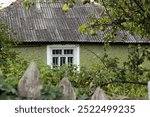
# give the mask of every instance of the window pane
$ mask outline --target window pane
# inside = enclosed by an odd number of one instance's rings
[[[60,66],[64,64],[66,64],[66,57],[60,57]]]
[[[73,54],[73,49],[65,49],[64,52],[64,54]]]
[[[62,54],[62,50],[52,50],[52,54],[55,54],[53,55],[58,54]]]
[[[68,57],[68,64],[73,64],[73,57]]]
[[[56,68],[58,65],[58,57],[53,57],[53,62],[52,60],[53,68]]]

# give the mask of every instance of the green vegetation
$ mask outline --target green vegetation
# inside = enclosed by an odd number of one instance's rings
[[[43,66],[39,68],[41,73],[41,79],[43,82],[44,88],[43,87],[43,92],[47,92],[46,94],[50,94],[45,89],[49,89],[47,88],[51,86],[54,87],[58,87],[55,89],[58,89],[59,83],[62,78],[67,74],[67,76],[76,90],[77,95],[77,99],[90,99],[91,96],[96,88],[97,87],[99,86],[103,88],[105,92],[109,95],[111,99],[116,99],[122,96],[123,97],[127,97],[131,99],[147,99],[147,83],[150,79],[150,70],[142,66],[145,60],[150,60],[149,55],[150,53],[148,48],[142,48],[139,46],[131,46],[129,49],[129,54],[127,60],[122,66],[118,65],[119,61],[119,59],[115,57],[115,58],[110,57],[107,53],[104,53],[102,57],[99,58],[100,60],[103,64],[98,64],[94,66],[90,70],[83,67],[80,68],[80,71],[77,71],[77,67],[75,66],[63,66],[59,68],[54,70],[47,66],[48,67],[43,67]],[[58,99],[57,96],[59,97],[60,96],[58,92],[57,92],[54,99]]]
[[[142,48],[142,47],[138,45],[129,47],[128,51],[128,55],[127,59],[123,62],[119,64],[120,58],[115,57],[111,57],[107,52],[105,47],[103,56],[97,56],[97,54],[93,52],[99,59],[100,63],[94,66],[90,69],[88,69],[81,67],[79,72],[76,66],[62,66],[57,69],[51,69],[49,66],[39,65],[40,75],[42,82],[43,86],[41,99],[59,99],[64,96],[60,92],[58,87],[61,79],[67,74],[67,76],[76,90],[77,95],[77,99],[90,99],[91,96],[96,88],[96,87],[100,86],[106,93],[112,99],[116,99],[120,97],[120,96],[129,98],[130,99],[147,99],[147,82],[150,81],[150,69],[143,66],[145,60],[150,61],[150,50],[146,47]],[[98,0],[97,2],[102,4],[106,11],[105,10],[106,16],[100,18],[96,18],[93,16],[89,17],[90,21],[83,26],[80,27],[80,30],[90,33],[91,35],[95,35],[97,30],[106,30],[105,27],[109,27],[109,31],[106,34],[106,41],[110,39],[112,40],[116,35],[116,32],[123,30],[130,31],[130,33],[135,34],[142,36],[149,36],[150,28],[149,20],[150,18],[150,2],[147,0],[133,0],[135,1],[121,0],[116,1],[114,0]],[[18,56],[18,54],[10,50],[10,46],[11,47],[17,44],[11,40],[11,36],[13,33],[8,27],[0,23],[0,99],[23,99],[18,95],[17,86],[18,82],[27,67],[27,62]],[[66,13],[75,3],[75,0],[67,0],[63,9]],[[31,5],[31,0],[26,0],[24,5],[29,7],[34,4],[34,1]],[[84,0],[83,3],[89,3],[89,0]]]
[[[103,56],[99,58],[102,64],[98,64],[92,67],[90,70],[83,67],[80,68],[80,71],[77,71],[77,67],[75,66],[61,66],[60,68],[56,69],[52,69],[48,66],[43,65],[39,65],[40,74],[40,78],[42,81],[43,86],[41,99],[59,99],[64,96],[60,93],[59,88],[59,83],[62,78],[67,75],[72,84],[75,88],[76,89],[77,99],[90,99],[91,96],[96,88],[96,87],[100,86],[110,98],[111,99],[117,99],[121,97],[125,97],[131,99],[147,99],[147,83],[150,79],[150,70],[142,66],[145,60],[150,60],[150,52],[148,48],[142,48],[139,46],[131,46],[129,49],[129,54],[127,60],[120,67],[119,63],[119,59],[117,57],[113,58],[109,56],[105,50]],[[18,96],[17,92],[17,88],[18,80],[20,79],[24,72],[27,67],[27,65],[24,61],[24,63],[12,65],[11,63],[7,70],[8,72],[4,74],[2,79],[0,83],[0,91],[1,99],[20,99],[22,98]]]
[[[12,51],[11,50],[12,47],[16,46],[18,42],[16,42],[12,41],[12,37],[14,34],[14,32],[8,28],[5,24],[1,23],[0,24],[0,98],[11,99],[15,98],[17,95],[17,89],[16,89],[18,81],[20,78],[22,74],[26,68],[27,62],[25,61],[21,58],[19,58],[18,54],[16,52]]]

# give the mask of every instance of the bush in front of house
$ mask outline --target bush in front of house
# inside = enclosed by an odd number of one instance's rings
[[[143,65],[145,60],[149,60],[149,55],[150,55],[148,47],[142,48],[138,45],[137,46],[133,46],[129,47],[129,49],[128,60],[124,62],[122,66],[119,63],[119,59],[117,58],[111,58],[106,52],[103,57],[100,57],[102,64],[100,63],[96,65],[92,65],[94,66],[90,69],[87,69],[83,67],[80,68],[80,71],[78,71],[76,66],[63,66],[59,68],[54,70],[49,67],[41,67],[40,72],[41,70],[41,78],[45,87],[53,86],[57,86],[57,89],[60,81],[63,77],[67,76],[70,81],[75,88],[77,96],[77,99],[90,99],[96,88],[99,86],[103,89],[107,95],[109,95],[110,99],[121,99],[125,98],[132,99],[147,99],[148,97],[147,86],[147,82],[150,81],[150,70],[147,68],[145,68],[141,65]]]
[[[41,99],[61,99],[63,96],[59,89],[59,84],[62,78],[66,77],[70,80],[72,84],[75,89],[77,95],[77,99],[80,100],[90,99],[96,88],[99,86],[103,89],[110,99],[122,99],[126,98],[131,99],[147,99],[148,95],[147,90],[147,82],[150,81],[150,73],[149,69],[142,66],[145,60],[149,60],[149,49],[147,48],[140,48],[140,46],[136,46],[134,47],[130,47],[129,50],[128,60],[121,66],[118,61],[120,60],[117,58],[111,58],[106,52],[103,57],[100,57],[101,61],[102,62],[96,65],[95,65],[90,69],[89,69],[82,67],[81,66],[80,71],[78,71],[77,66],[71,65],[68,66],[64,65],[58,68],[54,69],[53,70],[50,66],[42,65],[38,65],[38,67],[40,71],[40,77],[43,86]],[[25,71],[28,65],[28,63],[18,57],[18,58],[14,59],[14,61],[8,61],[6,66],[5,67],[1,67],[2,75],[3,78],[0,79],[0,98],[3,99],[22,99],[18,94],[17,87],[19,79],[21,78]]]

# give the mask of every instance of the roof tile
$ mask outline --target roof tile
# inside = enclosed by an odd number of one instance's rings
[[[82,35],[78,30],[79,26],[84,23],[88,20],[87,17],[88,14],[94,14],[97,18],[99,15],[100,8],[99,10],[98,8],[88,4],[86,5],[81,4],[81,2],[78,2],[76,6],[68,12],[67,13],[63,13],[61,9],[62,9],[63,3],[61,2],[50,4],[44,2],[39,5],[38,4],[38,8],[35,7],[28,10],[22,6],[22,2],[23,0],[20,0],[21,2],[18,2],[19,0],[17,2],[13,7],[8,7],[4,10],[0,12],[0,20],[9,25],[9,27],[13,29],[17,34],[15,37],[15,40],[22,40],[25,42],[103,42],[103,32],[99,32],[98,36]],[[128,37],[126,41],[127,43],[142,42],[146,42],[143,40],[136,40],[132,35],[128,35]],[[121,41],[119,36],[117,42],[121,42]]]

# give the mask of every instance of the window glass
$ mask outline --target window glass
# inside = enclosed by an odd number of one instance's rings
[[[53,61],[52,59],[53,64],[53,68],[56,68],[58,65],[58,57],[53,57]]]
[[[68,57],[68,64],[73,64],[73,57]]]
[[[65,49],[64,52],[64,54],[73,54],[73,49]]]
[[[66,57],[60,57],[60,66],[64,64],[66,64]]]
[[[57,55],[58,54],[62,54],[62,50],[58,49],[56,50],[52,50],[52,54]]]

